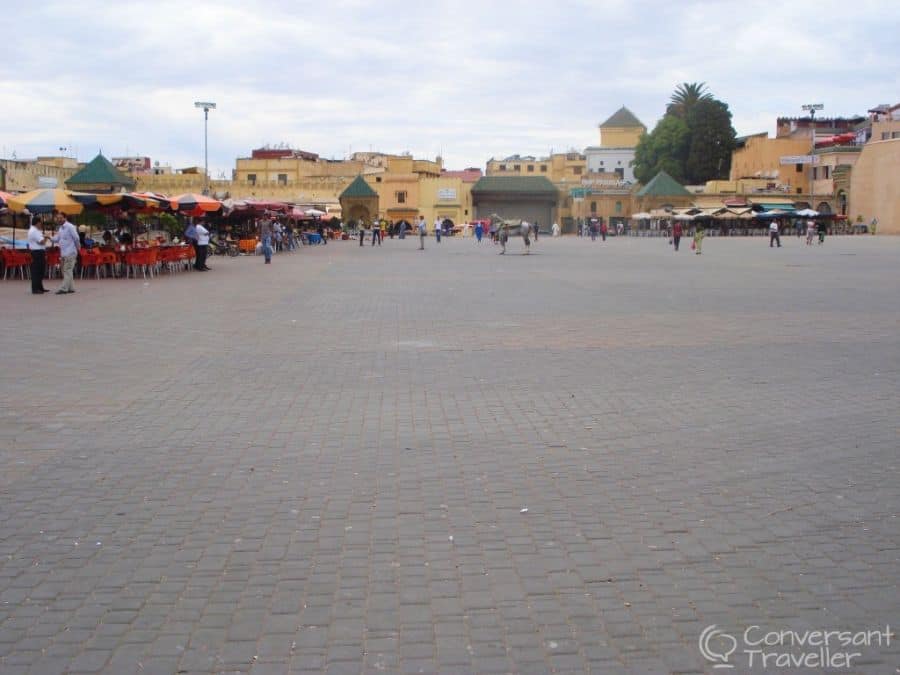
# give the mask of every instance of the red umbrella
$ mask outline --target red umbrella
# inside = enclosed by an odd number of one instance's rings
[[[200,194],[190,193],[186,193],[170,199],[171,209],[176,210],[190,212],[212,212],[217,211],[222,208],[222,202]]]

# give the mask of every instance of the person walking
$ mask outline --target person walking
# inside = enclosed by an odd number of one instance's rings
[[[601,220],[600,229],[601,237],[603,242],[606,242],[606,237],[608,233],[608,225],[605,220]]]
[[[530,254],[530,247],[531,243],[530,239],[531,229],[531,225],[526,221],[522,220],[520,224],[520,232],[524,243],[526,248],[526,255]]]
[[[680,240],[683,234],[682,226],[680,222],[676,221],[672,229],[672,239],[674,247],[674,251],[677,252],[679,249]]]
[[[419,220],[417,225],[420,242],[419,250],[425,250],[425,242],[427,225],[423,215],[419,215]]]
[[[68,221],[66,215],[60,212],[56,214],[55,221],[58,227],[56,235],[52,237],[52,241],[58,244],[60,248],[62,283],[54,293],[58,294],[75,293],[73,278],[75,266],[81,244],[78,231],[72,223]]]
[[[508,240],[509,234],[508,224],[506,222],[502,222],[499,227],[498,235],[498,239],[500,243],[501,247],[500,255],[505,254],[506,250],[506,245]]]
[[[693,247],[695,251],[695,254],[700,255],[702,252],[702,243],[705,233],[701,226],[697,226],[695,229],[693,239]]]
[[[321,220],[319,220],[317,230],[317,234],[319,235],[320,243],[323,245],[327,245],[327,239],[324,226]]]
[[[274,231],[273,229],[271,220],[267,217],[263,217],[260,222],[259,226],[260,234],[260,238],[262,245],[262,250],[266,264],[271,264],[272,254],[272,240]]]
[[[477,220],[474,230],[477,243],[481,243],[484,232],[483,222]]]
[[[361,248],[364,244],[364,241],[366,232],[365,225],[364,221],[360,220],[359,225],[358,237],[359,241],[359,245]]]
[[[201,222],[195,225],[197,239],[195,268],[199,271],[209,271],[210,269],[206,264],[210,234]]]
[[[778,219],[773,219],[769,226],[770,240],[770,247],[773,247],[773,243],[777,243],[777,247],[781,247],[780,239],[779,224]]]
[[[818,242],[820,245],[824,244],[827,231],[827,225],[824,220],[820,220],[817,225],[818,235]]]
[[[31,273],[31,290],[33,294],[43,294],[50,291],[43,287],[43,281],[46,270],[46,254],[45,250],[46,246],[50,241],[44,234],[43,230],[40,228],[41,222],[38,216],[33,216],[27,235],[27,245],[31,258],[30,275]]]
[[[537,243],[539,234],[539,224],[536,220],[533,225],[532,230],[534,237],[534,242]]]
[[[598,231],[596,220],[592,220],[590,223],[590,234],[592,242],[596,241],[596,238]]]
[[[442,220],[437,217],[434,222],[434,231],[437,243],[441,243],[441,238],[443,225]]]
[[[555,238],[560,236],[560,227],[558,223],[554,222],[552,225],[551,230],[551,236]]]
[[[816,231],[816,226],[815,222],[810,218],[806,223],[806,243],[808,246],[812,244]]]
[[[378,220],[374,220],[372,227],[372,246],[374,246],[377,239],[378,246],[381,246],[382,240],[382,235],[380,223]]]

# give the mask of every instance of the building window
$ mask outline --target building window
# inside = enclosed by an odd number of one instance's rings
[[[382,180],[381,176],[376,176],[375,181],[377,182],[375,183],[380,183]]]
[[[624,180],[624,168],[620,168],[616,167],[614,171],[616,175],[617,175],[619,180]]]
[[[396,200],[398,204],[401,204],[406,203],[407,192],[405,191],[399,191],[395,193],[396,195]]]
[[[615,204],[615,213],[619,215],[622,211],[622,202],[618,200]]]
[[[278,184],[283,186],[287,184],[287,174],[278,174],[277,180]]]
[[[531,173],[535,172],[534,171],[534,165],[528,165],[527,167],[527,171]]]
[[[542,173],[546,173],[547,171],[547,165],[541,165],[540,169]]]
[[[597,209],[597,203],[596,201],[592,201],[590,205],[590,209],[591,213],[596,213]]]
[[[829,178],[830,170],[829,172],[830,167],[828,166],[824,166],[823,169],[824,174],[824,178],[827,179]]]
[[[602,160],[600,160],[599,164],[601,167],[604,166],[604,161]]]
[[[517,164],[513,166],[513,170],[518,172],[519,171],[521,170],[521,165]]]
[[[506,171],[507,169],[506,165],[504,164],[500,164],[499,167],[499,171]]]
[[[818,167],[813,167],[812,172],[812,179],[817,181],[818,177]]]
[[[802,173],[803,171],[803,164],[799,164],[799,163],[795,165],[795,169],[796,173]]]
[[[581,175],[582,173],[582,167],[578,166],[574,167],[573,168],[573,173],[576,175]]]
[[[257,180],[257,175],[255,174],[248,174],[247,177],[247,182],[251,184],[251,185],[255,185]]]

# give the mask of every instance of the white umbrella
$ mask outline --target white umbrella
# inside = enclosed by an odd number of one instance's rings
[[[806,208],[795,212],[794,216],[795,215],[803,217],[814,217],[819,215],[819,212],[809,208]]]
[[[674,220],[680,220],[689,221],[694,220],[694,216],[692,216],[688,214],[678,214],[674,216]]]
[[[307,215],[316,217],[326,215],[326,213],[322,211],[318,210],[314,208],[309,208],[311,209],[307,209],[304,213]]]
[[[650,213],[642,212],[639,213],[631,214],[630,218],[634,220],[635,219],[639,220],[644,219],[649,219],[652,217]]]

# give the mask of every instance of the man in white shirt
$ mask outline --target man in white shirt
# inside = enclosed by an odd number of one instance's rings
[[[62,283],[55,293],[60,294],[75,293],[73,279],[74,269],[80,247],[80,238],[77,230],[73,224],[69,222],[65,214],[58,212],[54,218],[58,228],[56,235],[52,236],[52,241],[60,246]]]
[[[46,268],[46,258],[45,247],[49,240],[44,234],[42,229],[39,227],[40,221],[38,217],[34,217],[29,228],[27,235],[27,244],[29,252],[31,256],[31,286],[33,294],[43,294],[50,291],[42,286]]]
[[[211,269],[206,265],[206,261],[210,236],[209,232],[202,223],[195,224],[197,239],[195,268],[199,271],[207,271]]]
[[[436,238],[437,243],[441,242],[442,229],[443,225],[443,220],[440,218],[436,218],[434,222],[434,231]]]
[[[424,245],[425,241],[427,224],[426,223],[423,215],[420,215],[417,225],[420,241],[420,245],[419,250],[424,250]]]
[[[770,230],[770,247],[773,247],[773,243],[776,243],[779,248],[781,247],[780,241],[779,230],[779,223],[777,219],[773,219],[770,225],[769,232]]]

